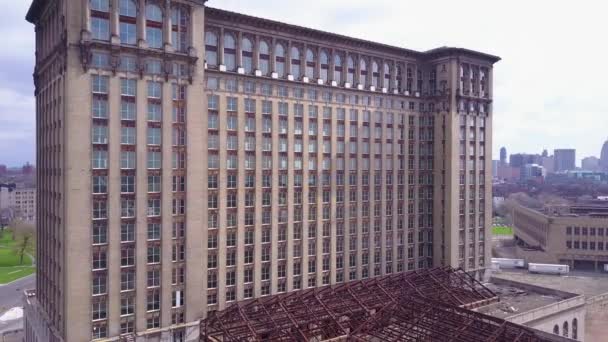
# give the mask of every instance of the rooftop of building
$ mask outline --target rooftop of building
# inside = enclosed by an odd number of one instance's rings
[[[271,296],[237,303],[220,312],[212,312],[201,324],[201,340],[209,341],[276,340],[311,341],[335,341],[339,340],[360,341],[513,341],[561,341],[559,337],[553,336],[491,316],[472,311],[472,309],[497,302],[497,295],[462,270],[445,267],[413,271]]]
[[[529,273],[527,270],[503,270],[493,275],[493,278],[504,279],[526,284],[533,284],[540,287],[552,289],[577,295],[581,294],[587,297],[591,297],[603,294],[608,293],[608,274],[604,273],[581,271],[572,271],[567,275],[560,276]]]
[[[579,294],[571,293],[556,289],[548,288],[544,288],[535,283],[524,284],[510,279],[495,277],[488,283],[484,283],[485,286],[497,295],[500,301],[479,308],[477,311],[489,315],[500,318],[505,319],[511,316],[561,302],[565,300],[579,296]]]

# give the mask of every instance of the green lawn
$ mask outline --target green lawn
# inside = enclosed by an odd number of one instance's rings
[[[513,228],[506,226],[494,226],[492,227],[493,235],[513,235]]]
[[[34,273],[35,269],[32,265],[32,261],[30,257],[26,255],[23,260],[23,264],[20,264],[20,258],[14,251],[12,247],[14,244],[11,231],[6,230],[0,234],[0,284],[5,284]]]
[[[0,284],[6,284],[26,276],[33,274],[35,271],[35,267],[31,266],[26,266],[24,267],[0,267]]]

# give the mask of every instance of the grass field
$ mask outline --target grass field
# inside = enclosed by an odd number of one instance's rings
[[[513,235],[513,228],[506,226],[494,226],[492,227],[493,235]]]
[[[12,239],[12,233],[9,231],[3,231],[0,236],[0,284],[5,284],[34,273],[35,269],[32,265],[32,261],[29,256],[25,256],[22,264],[20,264],[20,257],[14,252],[12,248],[15,242]]]

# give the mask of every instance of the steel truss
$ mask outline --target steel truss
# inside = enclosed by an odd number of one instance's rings
[[[221,312],[211,312],[207,318],[201,322],[201,341],[296,341],[307,342],[332,340],[337,341],[451,341],[455,342],[484,341],[519,341],[524,342],[551,341],[537,335],[533,330],[496,318],[475,312],[469,309],[498,301],[495,294],[461,269],[445,267],[413,271],[276,295],[236,303]]]

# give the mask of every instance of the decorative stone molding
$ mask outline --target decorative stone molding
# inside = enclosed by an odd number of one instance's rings
[[[224,72],[226,72],[227,68],[226,69],[226,65],[220,64],[219,67],[219,71]]]
[[[306,76],[305,75],[302,79],[302,82],[307,83],[309,83],[309,78]]]
[[[255,76],[260,77],[262,76],[262,74],[261,70],[257,70],[257,68],[254,72]]]
[[[294,76],[290,74],[289,75],[288,73],[287,78],[289,81],[294,81]]]
[[[237,70],[238,75],[239,74],[243,74],[245,73],[245,69],[243,67],[239,67]]]
[[[278,73],[276,72],[272,72],[271,74],[271,78],[276,79],[278,79]]]
[[[337,81],[332,80],[331,82],[331,86],[333,87],[337,87],[338,84]]]
[[[351,84],[348,82],[347,81],[344,85],[344,87],[348,89],[351,88]]]

